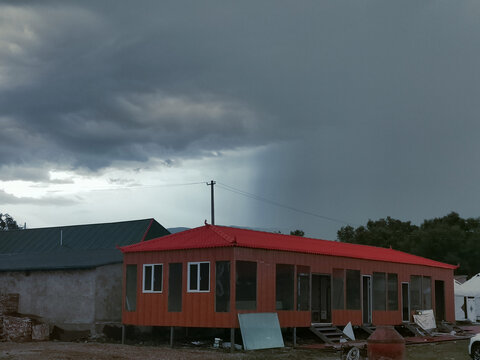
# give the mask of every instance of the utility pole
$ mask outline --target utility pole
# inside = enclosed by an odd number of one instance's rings
[[[207,186],[211,186],[211,225],[215,225],[214,210],[214,185],[217,183],[214,181],[212,179],[210,183],[207,182]]]

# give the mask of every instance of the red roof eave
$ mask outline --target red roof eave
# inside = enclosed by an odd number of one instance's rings
[[[127,246],[121,247],[122,253],[177,250],[221,248],[226,247],[236,247],[283,251],[310,254],[342,257],[347,258],[425,266],[455,270],[460,266],[452,265],[391,249],[355,244],[343,243],[332,241],[315,239],[236,228],[212,225],[207,225],[200,227]]]

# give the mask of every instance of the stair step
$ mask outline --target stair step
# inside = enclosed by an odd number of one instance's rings
[[[312,323],[310,330],[325,343],[331,343],[329,344],[339,343],[341,339],[345,337],[342,331],[336,327],[330,324],[326,324]]]

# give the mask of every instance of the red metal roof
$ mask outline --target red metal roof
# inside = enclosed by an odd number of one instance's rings
[[[207,225],[200,227],[127,246],[120,248],[123,253],[193,249],[204,248],[229,247],[235,246],[240,247],[253,248],[335,256],[378,261],[419,265],[451,269],[456,269],[457,266],[439,262],[396,250],[385,248],[339,242],[265,232],[229,227],[205,224]]]

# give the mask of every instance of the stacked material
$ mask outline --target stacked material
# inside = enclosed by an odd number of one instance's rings
[[[0,341],[25,342],[25,341],[40,340],[40,341],[49,339],[49,325],[43,323],[36,318],[18,313],[19,295],[17,294],[0,294]]]

